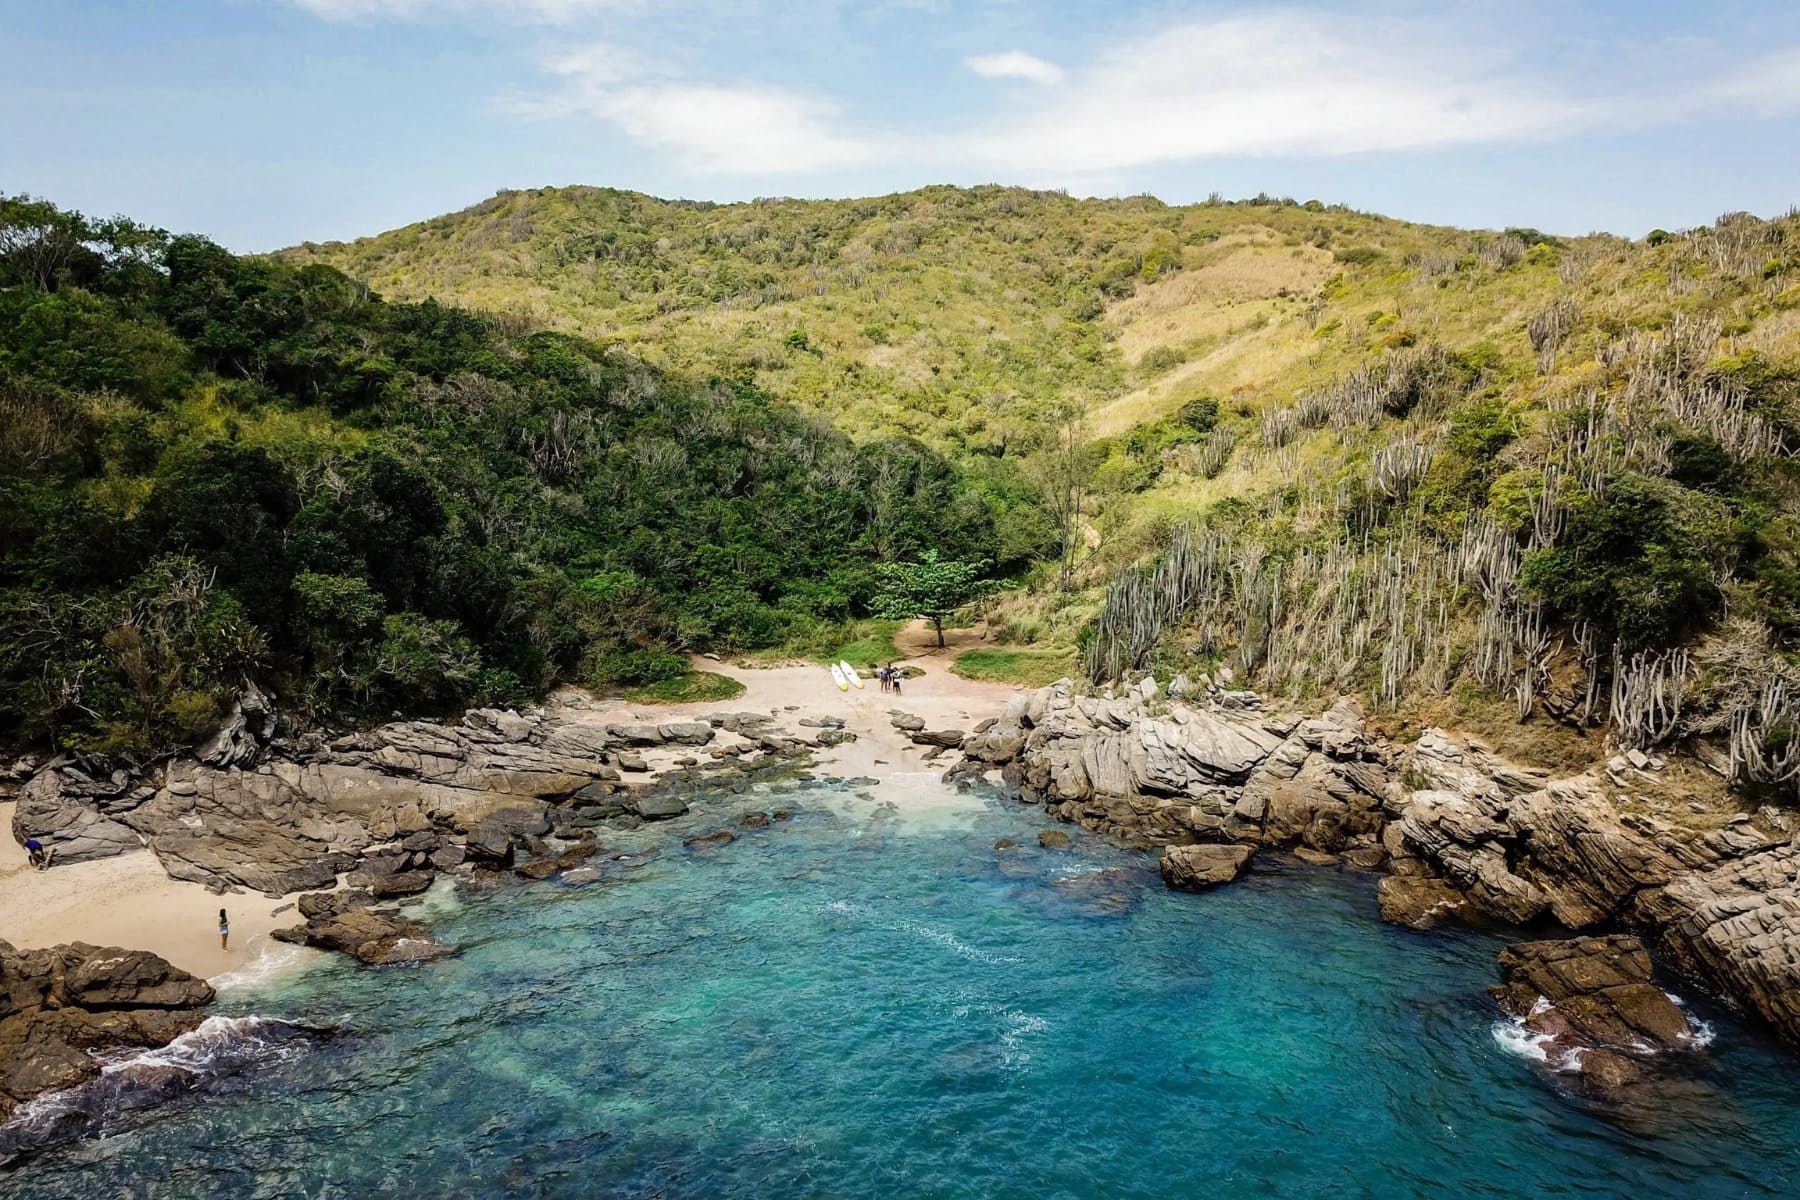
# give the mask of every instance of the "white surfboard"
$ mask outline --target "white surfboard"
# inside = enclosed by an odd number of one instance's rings
[[[846,660],[840,660],[838,665],[849,680],[857,689],[862,690],[865,686],[862,678],[854,666]]]
[[[834,664],[829,668],[834,682],[840,691],[848,692],[849,687],[849,683],[844,674],[841,665]]]

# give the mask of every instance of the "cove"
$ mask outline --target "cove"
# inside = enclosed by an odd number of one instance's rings
[[[258,990],[227,992],[227,1008],[345,1030],[0,1175],[7,1197],[90,1195],[198,1196],[1151,1197],[1171,1196],[1786,1197],[1800,1188],[1800,1069],[1760,1035],[1688,996],[1717,1037],[1659,1108],[1624,1126],[1559,1093],[1508,1041],[1486,990],[1503,937],[1484,933],[1412,934],[1377,921],[1373,877],[1309,867],[1267,854],[1241,883],[1199,896],[1165,891],[1150,857],[1078,835],[1071,851],[1038,848],[1039,814],[988,794],[940,792],[924,807],[880,805],[847,785],[811,782],[773,795],[712,798],[695,833],[735,825],[740,808],[781,804],[795,815],[721,845],[690,847],[658,828],[602,836],[609,850],[655,855],[588,884],[510,885],[445,906],[432,924],[458,957],[383,971],[332,962]]]

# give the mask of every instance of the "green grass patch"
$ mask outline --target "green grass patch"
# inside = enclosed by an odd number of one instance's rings
[[[691,671],[683,675],[634,688],[626,692],[625,697],[630,702],[648,704],[671,704],[726,701],[742,695],[746,689],[741,682],[713,672]]]
[[[904,657],[894,643],[894,635],[905,625],[902,621],[869,619],[840,623],[823,624],[777,647],[752,652],[742,657],[747,664],[791,662],[797,658],[825,664],[846,660],[864,672],[872,662],[884,663]]]
[[[1073,650],[1033,650],[976,649],[964,652],[956,658],[952,668],[954,673],[966,679],[1012,683],[1030,687],[1043,687],[1067,676],[1076,674],[1078,666],[1077,656]]]

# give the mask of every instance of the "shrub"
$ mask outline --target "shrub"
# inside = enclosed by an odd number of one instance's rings
[[[1589,622],[1608,641],[1619,640],[1627,651],[1676,644],[1709,625],[1720,611],[1719,566],[1733,560],[1733,532],[1729,514],[1720,503],[1664,480],[1621,472],[1610,477],[1602,495],[1584,495],[1571,504],[1567,527],[1557,546],[1526,553],[1519,574],[1520,589],[1566,619]]]
[[[1145,352],[1138,361],[1138,369],[1147,374],[1159,373],[1173,368],[1186,360],[1186,355],[1174,347],[1158,345]]]

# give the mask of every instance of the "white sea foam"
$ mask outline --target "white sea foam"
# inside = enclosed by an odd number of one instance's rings
[[[1014,965],[1023,960],[1015,956],[996,954],[971,945],[963,941],[950,931],[922,923],[908,920],[893,921],[890,927],[909,933],[941,946],[966,959],[992,965]]]
[[[220,992],[254,991],[302,969],[320,957],[304,947],[270,940],[260,946],[257,956],[238,967],[208,979],[209,984]]]
[[[1548,1035],[1535,1032],[1526,1028],[1521,1018],[1510,1018],[1493,1023],[1492,1035],[1496,1043],[1505,1051],[1532,1062],[1548,1063],[1550,1057],[1547,1047],[1555,1040]]]
[[[102,1125],[110,1113],[183,1093],[212,1079],[256,1066],[280,1062],[301,1052],[308,1029],[282,1020],[253,1015],[213,1016],[161,1048],[99,1055],[101,1075],[74,1087],[40,1096],[19,1107],[0,1129],[0,1162],[17,1153]]]
[[[969,944],[947,929],[908,919],[888,919],[877,916],[869,906],[839,899],[826,902],[821,906],[822,910],[842,915],[868,918],[876,927],[907,933],[938,945],[964,958],[990,965],[1016,965],[1022,961],[1019,957],[991,952]]]
[[[1047,1020],[1040,1016],[1015,1009],[1004,1009],[999,1014],[1004,1024],[1000,1040],[1004,1052],[1003,1065],[1010,1069],[1017,1069],[1029,1063],[1032,1057],[1025,1040],[1045,1032],[1049,1027]]]
[[[303,1028],[283,1020],[253,1015],[237,1016],[208,1016],[199,1027],[176,1038],[163,1047],[140,1051],[106,1061],[102,1066],[102,1075],[112,1075],[147,1068],[171,1067],[197,1075],[218,1075],[256,1064],[283,1061],[298,1053],[303,1044],[298,1040]]]

